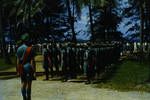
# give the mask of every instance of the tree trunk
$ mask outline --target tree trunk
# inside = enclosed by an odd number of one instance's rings
[[[91,40],[94,41],[94,33],[93,24],[92,11],[91,1],[89,0],[89,6],[88,4],[89,11],[90,23],[91,36]]]
[[[141,57],[141,62],[143,59],[143,40],[144,32],[143,34],[144,30],[144,19],[143,15],[144,15],[143,3],[140,3],[140,21],[141,19],[140,26],[140,51],[141,55],[140,53]]]
[[[70,2],[71,1],[67,0],[67,7],[68,11],[69,21],[72,32],[72,41],[76,43],[76,35],[74,27],[74,16],[72,16],[71,11]],[[74,6],[74,5],[73,4],[73,6]]]
[[[29,34],[30,36],[30,32],[32,28],[31,23],[31,7],[32,1],[28,0],[28,6],[29,4],[28,13],[28,26]]]

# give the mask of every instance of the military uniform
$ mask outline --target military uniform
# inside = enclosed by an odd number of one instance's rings
[[[32,66],[36,64],[33,64],[34,62],[34,57],[35,55],[33,49],[27,50],[29,46],[26,45],[28,44],[32,44],[28,42],[30,41],[28,40],[29,38],[28,34],[26,34],[22,36],[22,40],[24,41],[24,45],[23,43],[22,45],[18,47],[16,55],[17,55],[18,61],[18,65],[21,64],[23,65],[23,71],[21,75],[20,74],[21,79],[21,83],[22,85],[21,90],[23,98],[23,100],[31,100],[31,87],[33,75],[34,69],[34,67]],[[33,65],[31,65],[31,61],[32,62]],[[23,57],[26,56],[26,58]]]

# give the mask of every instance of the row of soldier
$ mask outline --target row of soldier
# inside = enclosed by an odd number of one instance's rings
[[[82,46],[76,46],[75,44],[59,45],[55,45],[55,44],[47,46],[48,45],[44,45],[43,48],[43,56],[44,60],[43,63],[43,67],[45,71],[46,80],[50,79],[49,78],[49,74],[52,76],[50,77],[54,77],[54,75],[58,76],[62,76],[65,82],[66,81],[69,79],[75,78],[79,75],[86,75],[87,77],[87,82],[89,83],[94,79],[95,75],[99,76],[101,74],[105,72],[107,66],[110,66],[118,60],[120,56],[120,47],[117,45],[91,45],[90,43]]]

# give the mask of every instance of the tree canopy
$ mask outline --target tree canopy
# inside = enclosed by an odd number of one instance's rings
[[[2,0],[0,1],[1,7],[0,6],[1,18],[1,29],[0,27],[1,33],[1,39],[6,33],[10,33],[12,37],[14,40],[18,40],[20,36],[21,35],[25,33],[29,33],[32,39],[35,43],[38,42],[42,42],[58,40],[58,39],[63,40],[69,39],[70,40],[76,40],[76,38],[77,32],[76,32],[74,24],[80,21],[81,13],[83,12],[81,12],[83,8],[87,7],[88,13],[87,26],[88,30],[85,34],[91,34],[91,39],[95,40],[98,39],[104,41],[108,40],[112,41],[110,37],[117,37],[113,34],[117,33],[121,33],[117,31],[119,26],[125,19],[129,19],[123,24],[129,29],[125,32],[127,33],[140,34],[142,30],[144,35],[143,38],[148,41],[149,39],[149,19],[150,5],[148,1],[149,0],[142,0],[144,1],[136,0],[129,0],[125,2],[129,5],[127,6],[124,5],[122,0],[81,0],[83,1],[77,0],[58,0],[54,1],[50,0]],[[142,8],[144,12],[141,12],[140,8]],[[137,35],[129,35],[132,36],[139,36]],[[121,34],[117,35],[121,37]],[[124,6],[126,7],[121,7]]]

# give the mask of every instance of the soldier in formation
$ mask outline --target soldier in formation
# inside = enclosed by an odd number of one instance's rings
[[[91,83],[92,80],[94,80],[96,74],[99,78],[101,75],[101,74],[105,73],[108,68],[112,66],[111,65],[115,63],[119,60],[120,54],[120,49],[119,45],[113,44],[115,45],[109,45],[103,44],[103,45],[88,43],[81,45],[76,45],[72,43],[65,43],[61,45],[54,44],[49,47],[49,51],[51,51],[51,75],[53,76],[55,71],[55,75],[58,76],[62,76],[63,80],[66,81],[69,79],[73,79],[77,77],[79,75],[85,75],[87,78],[87,83]]]

